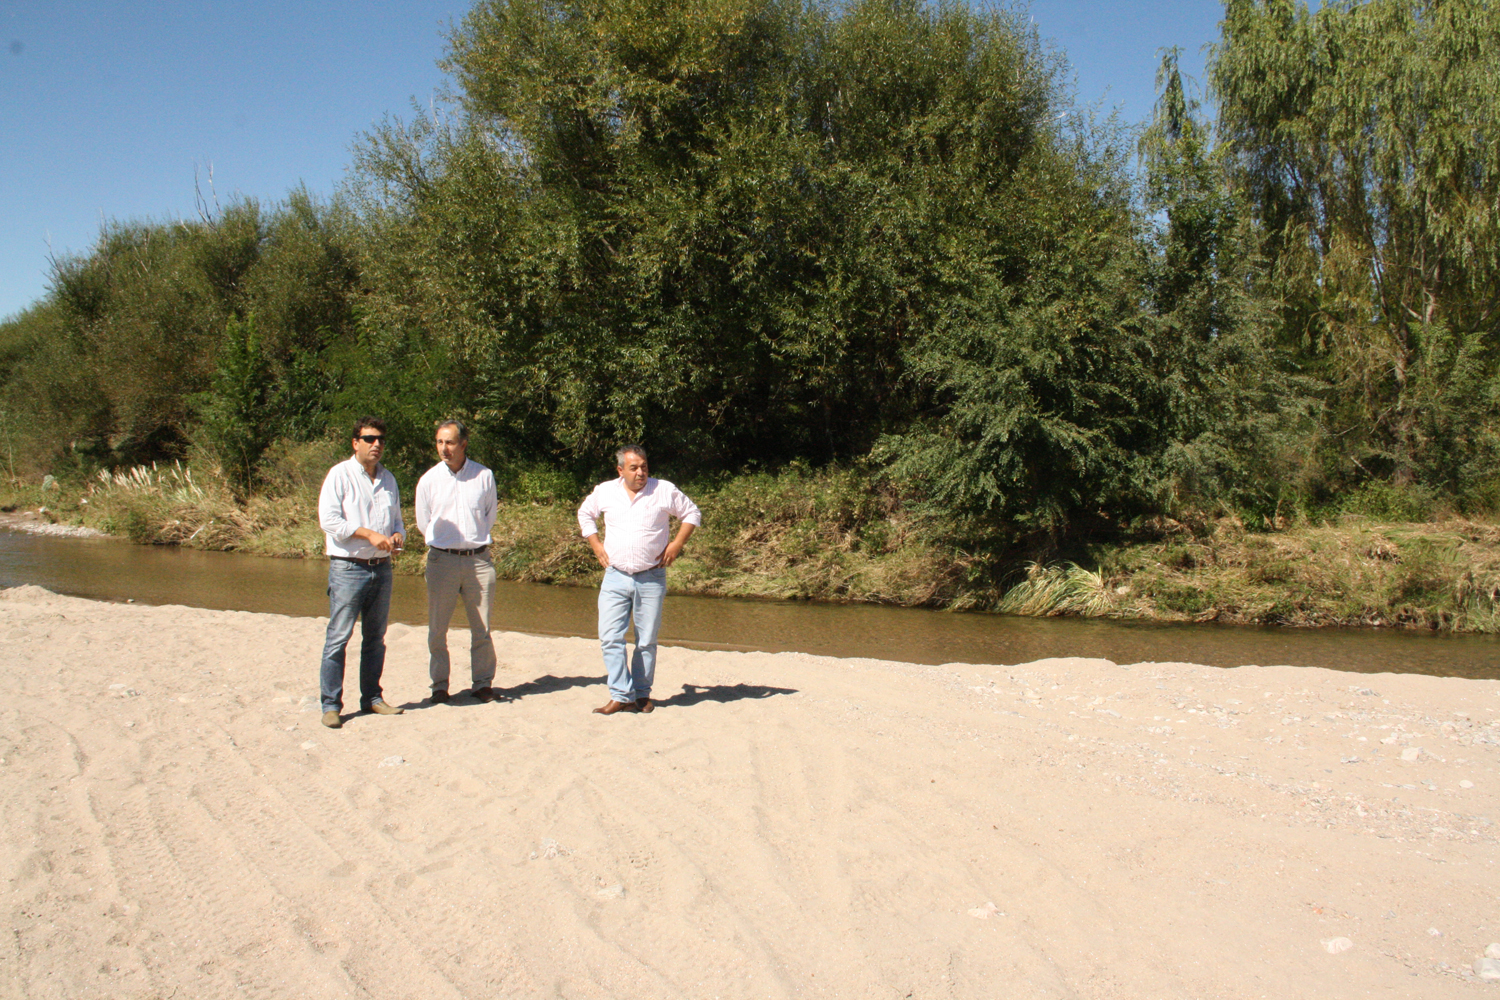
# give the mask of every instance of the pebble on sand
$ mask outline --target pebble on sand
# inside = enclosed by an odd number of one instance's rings
[[[1346,937],[1338,937],[1334,938],[1321,940],[1322,947],[1330,954],[1339,954],[1353,948],[1353,941]]]
[[[997,906],[992,902],[987,902],[982,906],[971,909],[968,912],[970,916],[980,919],[988,919],[997,915],[1004,916],[1004,914],[999,912]]]

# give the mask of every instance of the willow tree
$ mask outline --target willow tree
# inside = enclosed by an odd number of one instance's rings
[[[1421,482],[1473,498],[1487,490],[1500,466],[1496,459],[1500,353],[1500,7],[1485,0],[1378,0],[1326,3],[1314,13],[1298,0],[1230,0],[1210,66],[1230,176],[1266,233],[1270,275],[1267,291],[1277,306],[1287,344],[1328,384],[1330,461],[1341,476]]]

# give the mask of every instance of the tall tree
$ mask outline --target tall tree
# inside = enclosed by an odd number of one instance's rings
[[[1485,0],[1377,0],[1325,3],[1314,14],[1299,0],[1230,0],[1211,68],[1230,175],[1266,233],[1272,285],[1286,340],[1327,383],[1333,472],[1355,479],[1421,480],[1457,493],[1472,492],[1495,474],[1500,312],[1500,7]]]

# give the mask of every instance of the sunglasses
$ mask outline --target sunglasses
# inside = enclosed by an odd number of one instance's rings
[[[381,434],[362,434],[357,437],[358,440],[368,443],[378,443],[385,441],[385,435]]]

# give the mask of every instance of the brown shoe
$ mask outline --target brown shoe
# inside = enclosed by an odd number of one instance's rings
[[[637,710],[642,713],[650,713],[654,711],[655,706],[649,697],[637,699],[636,704]]]
[[[602,706],[593,710],[595,714],[609,715],[621,712],[638,710],[635,702],[621,702],[612,700]]]
[[[378,699],[365,706],[365,711],[375,714],[384,715],[396,715],[403,714],[404,709],[392,706],[382,700]]]
[[[475,688],[471,693],[473,698],[477,701],[483,703],[489,703],[495,701],[495,695],[491,687],[484,687],[482,688]]]
[[[339,712],[331,710],[325,712],[322,717],[322,723],[325,727],[333,729],[341,728],[343,723]]]

